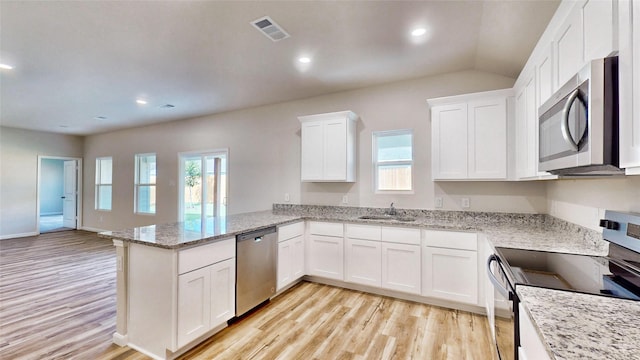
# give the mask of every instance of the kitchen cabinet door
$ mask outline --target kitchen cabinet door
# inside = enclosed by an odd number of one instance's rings
[[[346,238],[346,262],[347,266],[346,277],[346,281],[354,283],[379,287],[381,286],[381,242],[376,241]]]
[[[467,139],[467,103],[459,103],[450,105],[434,106],[431,111],[432,117],[432,176],[434,180],[443,179],[463,179],[467,178],[467,158],[468,154]]]
[[[344,279],[344,239],[341,237],[337,237],[311,234],[309,237],[308,262],[309,275],[313,275],[343,281]]]
[[[640,175],[640,95],[640,49],[640,5],[637,1],[619,0],[619,40],[620,44],[619,63],[620,95],[619,93],[620,137],[619,151],[620,155],[620,166],[626,169],[627,175]]]
[[[419,245],[413,245],[383,242],[382,245],[382,287],[388,289],[400,291],[419,295],[421,291],[421,250]]]
[[[520,179],[525,179],[537,177],[537,160],[538,156],[537,131],[537,109],[535,72],[529,78],[525,86],[516,94],[516,176]]]
[[[211,300],[211,272],[209,267],[204,267],[178,276],[178,323],[177,331],[178,347],[183,346],[210,330]]]
[[[540,106],[550,99],[555,90],[553,83],[553,56],[551,44],[549,45],[541,58],[537,62],[537,76],[538,102]]]
[[[582,28],[583,32],[584,46],[583,63],[585,64],[592,60],[606,57],[616,50],[614,43],[614,31],[617,24],[617,20],[614,16],[614,6],[617,0],[588,0],[581,4],[580,10],[583,24]]]
[[[324,129],[322,121],[314,121],[310,122],[302,123],[301,138],[301,181],[323,179],[324,154]]]
[[[554,40],[554,52],[557,72],[555,88],[559,88],[569,80],[581,67],[583,63],[583,40],[582,19],[580,11],[572,11],[556,33]]]
[[[281,290],[292,282],[293,263],[293,242],[290,238],[290,240],[283,241],[278,243],[278,253],[277,257],[278,261],[277,268],[277,291]]]
[[[507,120],[506,97],[468,102],[468,179],[506,179],[507,175]]]
[[[453,249],[424,246],[422,249],[423,255],[422,265],[423,267],[423,276],[422,295],[425,296],[444,299],[458,302],[477,305],[478,301],[478,283],[477,252],[475,251]]]
[[[290,240],[292,242],[291,275],[291,281],[295,281],[305,275],[305,259],[304,236],[300,235]]]
[[[324,159],[323,163],[324,169],[324,180],[343,180],[347,178],[347,122],[344,118],[339,120],[329,121],[325,122],[324,127],[325,136],[324,139]]]
[[[223,324],[227,321],[235,316],[235,291],[236,271],[235,257],[227,260],[213,264],[209,268],[211,275],[211,292],[210,329]]]

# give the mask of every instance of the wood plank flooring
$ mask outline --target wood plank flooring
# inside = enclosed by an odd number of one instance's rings
[[[496,355],[490,341],[488,322],[483,316],[312,283],[302,282],[263,307],[218,333],[184,355],[182,359],[473,359],[491,359]],[[119,347],[110,343],[115,327],[115,250],[110,242],[88,232],[74,231],[48,234],[36,237],[0,241],[0,359],[103,359],[136,360],[149,358],[127,347]]]

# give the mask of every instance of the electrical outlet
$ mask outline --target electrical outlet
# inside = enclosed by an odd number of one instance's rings
[[[462,208],[469,208],[470,206],[470,202],[469,198],[462,198],[461,200],[461,204]]]
[[[342,200],[342,204],[348,204],[348,195],[343,195]]]
[[[289,193],[285,193],[284,197],[284,201],[287,202],[291,201],[290,200],[290,196]]]
[[[443,198],[441,197],[435,197],[435,208],[442,208],[443,206]]]

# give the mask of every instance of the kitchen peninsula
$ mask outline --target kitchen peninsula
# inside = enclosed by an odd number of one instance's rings
[[[418,210],[398,209],[398,216],[384,219],[385,209],[367,208],[290,205],[275,204],[273,210],[235,215],[215,219],[199,232],[186,229],[183,223],[154,225],[119,231],[103,232],[100,236],[112,239],[117,248],[118,294],[117,330],[113,341],[119,345],[127,345],[155,358],[162,359],[174,358],[226,326],[226,321],[234,316],[233,302],[229,297],[234,293],[235,235],[274,226],[280,230],[302,222],[306,266],[304,279],[443,306],[484,313],[485,259],[492,246],[520,248],[601,256],[607,254],[607,244],[598,232],[565,222],[546,215]],[[369,234],[373,231],[414,230],[419,234],[418,249],[427,250],[425,237],[440,233],[477,235],[478,243],[476,250],[466,252],[478,255],[475,275],[479,292],[473,300],[465,302],[445,301],[424,293],[425,285],[422,281],[422,292],[411,294],[405,290],[392,291],[381,288],[356,284],[345,275],[338,279],[327,279],[309,272],[309,241],[314,224],[331,224],[346,229],[342,238],[334,237],[347,243],[353,234]],[[181,318],[181,311],[192,319],[203,314],[193,314],[203,303],[190,303],[188,307],[180,306],[180,278],[196,272],[205,268],[213,279],[221,268],[224,287],[216,290],[210,287],[210,320],[205,326],[185,327]],[[532,306],[533,322],[539,321],[538,309],[554,298],[542,298],[535,292],[522,291],[523,304]],[[618,358],[632,351],[640,351],[640,334],[630,331],[622,352],[614,348],[610,349],[609,357]],[[553,359],[556,345],[549,345],[563,340],[554,338],[539,330],[544,340],[549,357]],[[576,347],[590,341],[577,334],[570,339]],[[592,316],[606,323],[608,314]],[[364,215],[378,215],[377,219],[360,219]],[[628,307],[640,307],[639,303],[624,304]],[[135,284],[144,284],[144,289],[137,289]],[[459,240],[451,236],[452,245]],[[342,263],[348,263],[349,259],[344,257]],[[585,297],[575,296],[577,302]],[[214,298],[227,300],[213,302]],[[279,286],[279,292],[287,290]],[[193,332],[182,334],[186,329]]]

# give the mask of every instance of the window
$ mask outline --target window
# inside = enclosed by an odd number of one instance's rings
[[[135,157],[135,190],[134,211],[138,213],[155,214],[156,210],[156,154],[137,154]]]
[[[101,157],[96,159],[95,187],[96,185],[95,194],[95,209],[100,210],[106,210],[110,211],[112,208],[112,157]]]
[[[374,171],[375,191],[412,191],[412,166],[413,162],[412,139],[412,130],[397,130],[393,131],[373,132],[373,155]]]

